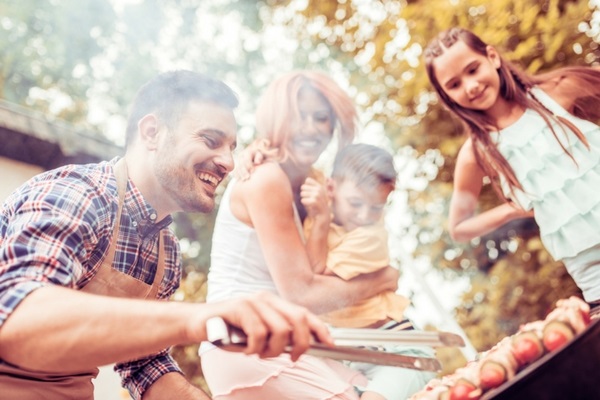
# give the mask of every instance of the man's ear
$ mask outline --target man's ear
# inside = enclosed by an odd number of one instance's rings
[[[147,114],[138,121],[138,135],[141,142],[146,146],[148,150],[155,150],[158,146],[159,126],[159,122],[157,117],[153,114]]]
[[[501,67],[501,59],[499,54],[495,48],[489,45],[486,48],[487,56],[488,58],[492,63],[495,68],[498,69]]]

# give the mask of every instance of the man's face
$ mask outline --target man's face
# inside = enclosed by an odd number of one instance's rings
[[[368,186],[358,186],[352,181],[348,179],[339,182],[331,180],[328,186],[330,191],[330,195],[332,202],[333,219],[335,223],[343,227],[347,232],[357,228],[376,224],[382,217],[387,200],[391,190],[387,185]]]
[[[236,137],[237,125],[232,110],[222,106],[207,102],[191,102],[170,131],[163,123],[160,129],[164,130],[162,139],[157,150],[154,171],[156,178],[168,201],[174,203],[174,208],[188,212],[211,212],[215,204],[214,199],[216,189],[220,183],[234,167],[232,151],[236,148]]]

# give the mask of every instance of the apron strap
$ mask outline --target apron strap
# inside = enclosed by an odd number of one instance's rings
[[[127,274],[113,268],[113,263],[116,251],[122,213],[126,193],[128,178],[127,166],[125,161],[122,157],[115,165],[114,170],[117,183],[117,188],[119,200],[116,218],[113,229],[112,240],[105,257],[96,274],[81,290],[88,292],[104,295],[122,297],[155,299],[158,294],[159,289],[165,273],[165,250],[162,232],[159,231],[158,246],[158,256],[157,265],[152,283],[148,284]]]
[[[113,230],[112,240],[105,258],[105,263],[108,263],[111,267],[114,260],[114,256],[116,251],[116,247],[120,226],[121,217],[126,193],[128,176],[127,166],[123,157],[115,164],[114,168],[117,185],[117,189],[119,201],[118,206],[117,213]]]

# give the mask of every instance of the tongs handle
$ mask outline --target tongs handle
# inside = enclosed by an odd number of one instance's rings
[[[406,356],[378,350],[373,350],[363,347],[371,344],[367,339],[366,343],[354,346],[345,346],[336,344],[333,348],[317,342],[312,343],[306,354],[321,357],[326,357],[339,360],[346,360],[364,362],[375,364],[395,366],[399,367],[437,372],[442,369],[438,360],[434,358]],[[220,318],[212,318],[207,321],[207,337],[210,342],[219,347],[225,350],[232,351],[242,351],[245,347],[247,343],[247,338],[243,331],[237,328],[229,326]],[[285,352],[291,352],[291,346],[287,346]]]

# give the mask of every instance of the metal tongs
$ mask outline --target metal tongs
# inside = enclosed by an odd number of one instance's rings
[[[417,370],[438,372],[442,369],[438,360],[434,358],[409,356],[391,353],[376,349],[384,345],[410,345],[435,347],[456,346],[461,347],[465,345],[464,340],[458,335],[447,332],[412,331],[389,331],[377,329],[368,329],[330,328],[330,332],[334,342],[334,348],[315,341],[305,353],[315,356],[341,360],[355,361],[413,369]],[[221,317],[214,317],[207,321],[207,332],[208,340],[216,346],[229,351],[242,351],[247,343],[245,333],[237,328],[229,326]],[[290,352],[292,347],[287,347],[285,351]]]

